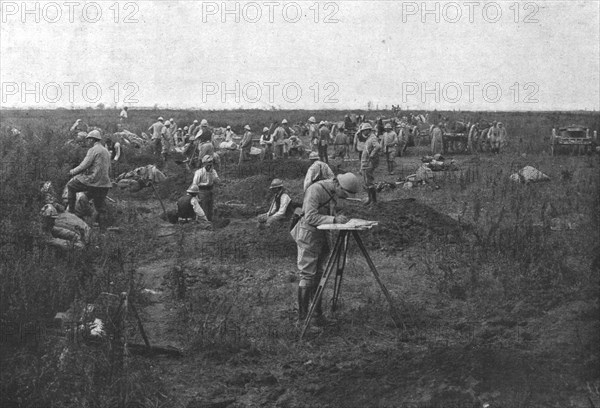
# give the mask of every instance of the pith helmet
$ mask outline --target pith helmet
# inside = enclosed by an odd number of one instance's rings
[[[205,155],[202,159],[202,163],[204,164],[208,163],[212,163],[213,161],[213,157],[210,155]]]
[[[312,160],[318,160],[319,158],[319,154],[316,152],[311,152],[309,155],[309,159]]]
[[[200,124],[203,127],[207,127],[208,125],[208,121],[205,119],[203,119]]]
[[[312,123],[316,123],[316,120],[314,116],[312,116],[307,120]]]
[[[158,117],[158,119],[156,120],[160,121],[164,121],[163,117]]]
[[[283,187],[283,183],[281,179],[276,178],[274,179],[273,179],[271,183],[269,188],[271,189],[280,188],[278,187]]]
[[[384,127],[384,129],[392,129],[392,127],[391,123],[386,123]]]
[[[199,188],[196,184],[192,184],[186,191],[189,193],[199,193]]]
[[[361,127],[361,131],[367,130],[371,130],[373,129],[371,124],[367,122],[365,124],[364,122],[362,126]]]
[[[244,128],[245,130],[250,131],[251,129],[249,125],[245,125]]]
[[[337,180],[342,188],[350,193],[355,194],[359,191],[359,182],[357,177],[352,173],[345,173],[337,176]]]
[[[269,130],[269,128],[268,127],[264,127],[263,129],[263,133],[266,132],[270,131]]]
[[[288,123],[287,119],[283,119],[281,123],[283,124],[287,124]]]
[[[101,140],[101,135],[99,131],[97,130],[92,130],[91,133],[90,131],[86,137],[86,138],[90,138],[98,140]]]

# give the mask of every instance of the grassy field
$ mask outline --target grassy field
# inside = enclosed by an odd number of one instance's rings
[[[341,121],[346,113],[351,113],[365,115],[367,119],[374,119],[379,116],[392,117],[392,111],[368,111],[356,110],[351,112],[339,111],[269,111],[251,110],[217,111],[138,110],[133,109],[129,110],[129,121],[125,127],[138,135],[146,131],[159,115],[166,119],[174,118],[179,125],[189,125],[195,120],[207,119],[211,126],[220,127],[231,125],[236,133],[243,134],[243,125],[248,124],[256,131],[273,122],[285,118],[291,123],[305,123],[310,116],[315,116],[317,120]],[[517,146],[525,153],[539,153],[539,149],[547,150],[547,142],[553,128],[574,124],[580,124],[596,130],[600,130],[600,115],[596,112],[471,112],[441,111],[430,113],[431,118],[435,120],[442,116],[457,120],[473,120],[502,121],[507,128],[512,145]],[[67,131],[77,118],[81,118],[84,123],[104,129],[108,132],[115,132],[117,128],[119,110],[100,110],[95,109],[79,110],[58,109],[50,111],[42,110],[3,110],[2,126],[17,126],[28,137],[34,134],[41,136],[42,133]],[[423,112],[405,111],[402,115],[413,113],[418,114]]]
[[[354,245],[345,271],[340,310],[333,313],[326,307],[331,326],[311,329],[305,341],[298,341],[299,329],[295,321],[296,248],[284,224],[267,232],[257,230],[254,217],[268,205],[268,185],[273,177],[282,177],[294,200],[301,200],[306,161],[247,163],[240,168],[227,160],[216,196],[217,219],[223,222],[213,231],[196,230],[193,225],[173,226],[161,220],[161,206],[151,188],[133,194],[113,188],[111,213],[121,232],[97,236],[89,247],[76,253],[57,253],[41,245],[39,186],[46,179],[63,188],[68,170],[79,163],[86,150],[66,145],[69,127],[78,118],[109,133],[116,130],[117,110],[2,111],[0,149],[2,155],[0,215],[2,267],[0,278],[0,322],[3,326],[0,405],[24,407],[247,407],[481,407],[600,407],[598,295],[600,271],[600,177],[598,156],[549,156],[550,129],[574,123],[600,129],[598,113],[549,112],[439,113],[447,117],[499,120],[508,126],[509,147],[501,155],[456,155],[460,171],[436,173],[432,183],[408,190],[397,188],[380,191],[378,204],[369,210],[350,202],[341,204],[344,213],[379,220],[380,226],[362,237],[399,311],[404,327],[394,325],[386,301]],[[183,350],[181,358],[122,356],[123,339],[143,344],[136,320],[131,316],[119,333],[96,344],[74,341],[52,325],[55,313],[94,302],[102,291],[115,294],[130,291],[151,345],[173,345]],[[159,116],[174,117],[179,125],[206,118],[212,126],[232,125],[238,133],[245,123],[257,129],[277,119],[303,123],[312,114],[319,120],[342,120],[346,111],[171,111],[131,110],[127,129],[139,135]],[[169,180],[158,187],[158,195],[170,206],[191,182],[192,172],[171,161],[163,168]],[[375,179],[392,182],[415,171],[427,150],[419,146],[410,148],[406,157],[396,159],[401,175],[389,176],[382,161]],[[525,185],[509,181],[509,175],[528,164],[550,176],[550,182]],[[130,149],[119,172],[154,161],[150,154]],[[358,161],[346,161],[339,170],[358,173]],[[372,118],[391,112],[354,112]],[[21,129],[22,137],[9,136],[9,127]],[[330,285],[324,299],[332,297]]]

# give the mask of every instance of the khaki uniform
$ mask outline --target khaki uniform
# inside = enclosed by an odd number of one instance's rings
[[[353,144],[355,152],[357,152],[360,160],[362,157],[362,152],[363,152],[366,140],[363,136],[361,131],[357,131],[355,134]]]
[[[393,131],[389,131],[384,133],[382,137],[382,148],[388,162],[393,162],[396,155],[396,150],[398,146],[398,138],[397,134]]]
[[[500,127],[496,126],[490,128],[488,135],[489,140],[492,152],[499,153],[501,147],[505,146],[506,140],[506,130],[504,127]]]
[[[329,246],[326,232],[315,227],[325,224],[332,224],[334,220],[336,201],[335,189],[333,180],[324,180],[311,185],[304,194],[303,209],[303,216],[292,230],[291,234],[295,241],[298,249],[297,264],[301,277],[299,287],[313,287],[317,285],[323,273],[329,250]]]
[[[319,130],[317,124],[313,124],[311,123],[308,127],[308,134],[311,145],[311,151],[318,151],[319,143]]]
[[[265,222],[267,226],[271,226],[273,224],[277,222],[284,221],[288,212],[288,208],[291,201],[291,197],[283,189],[274,197],[272,201],[268,212],[264,214],[259,215],[258,219],[260,224],[261,223]]]
[[[372,133],[368,138],[365,143],[361,158],[361,170],[365,183],[366,187],[372,187],[374,183],[374,174],[375,170],[378,166],[379,162],[379,153],[381,149],[381,146],[376,135]]]
[[[250,131],[246,131],[241,141],[240,146],[240,153],[238,165],[241,165],[243,161],[249,160],[252,144],[252,134]]]
[[[442,154],[443,152],[443,135],[442,131],[440,127],[436,126],[432,131],[431,144],[431,154],[433,155],[438,154]]]
[[[329,140],[331,136],[330,131],[326,126],[321,126],[318,131],[319,143],[318,150],[319,156],[321,161],[328,163],[328,150]]]
[[[334,158],[338,157],[342,159],[347,158],[348,154],[349,137],[343,132],[339,130],[334,139]]]
[[[149,127],[148,131],[152,132],[152,137],[151,135],[153,149],[156,156],[162,151],[162,142],[161,140],[164,127],[164,123],[158,121]]]
[[[284,154],[286,133],[285,129],[280,124],[275,130],[272,136],[272,138],[274,145],[274,152],[276,158],[282,158]]]
[[[309,168],[305,177],[303,186],[305,192],[311,184],[323,180],[332,179],[336,176],[331,169],[328,164],[318,160],[316,160]]]
[[[98,222],[101,228],[106,227],[106,205],[105,200],[109,190],[112,186],[109,175],[110,169],[110,154],[106,148],[98,141],[90,148],[81,164],[74,169],[70,171],[70,175],[75,176],[67,183],[68,193],[68,207],[72,213],[76,210],[77,192],[85,192],[93,202],[98,214]]]
[[[208,220],[212,222],[213,216],[214,195],[213,188],[215,184],[220,182],[218,175],[214,168],[209,171],[204,167],[202,167],[195,172],[192,183],[197,185],[199,188],[198,200]]]

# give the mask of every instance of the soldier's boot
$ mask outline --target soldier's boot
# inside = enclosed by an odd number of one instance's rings
[[[326,319],[323,315],[322,304],[322,296],[318,300],[315,305],[315,308],[313,314],[311,318],[311,323],[315,325],[316,326],[323,326],[327,324],[327,320]],[[313,289],[312,294],[313,298],[316,293],[317,288],[311,288]]]
[[[389,168],[389,174],[392,175],[394,174],[394,162],[389,162],[388,166]]]
[[[368,186],[364,186],[365,190],[367,191],[368,197],[364,204],[366,206],[370,205],[372,202],[372,198],[371,187]]]
[[[306,318],[308,314],[309,307],[312,290],[312,287],[302,287],[298,286],[298,319],[301,324]]]
[[[75,214],[76,198],[76,193],[71,193],[69,190],[68,197],[68,201],[66,211],[67,212]]]
[[[369,205],[372,205],[376,203],[377,202],[376,193],[376,187],[370,187],[369,190]]]

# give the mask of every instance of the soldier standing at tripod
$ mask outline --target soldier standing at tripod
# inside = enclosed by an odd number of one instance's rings
[[[358,192],[359,184],[357,177],[351,173],[344,173],[331,180],[325,180],[312,184],[305,192],[302,210],[302,216],[290,233],[295,240],[298,249],[297,264],[300,274],[300,280],[298,288],[298,301],[299,319],[304,320],[308,313],[309,304],[314,294],[323,273],[329,252],[329,248],[325,231],[316,229],[319,225],[339,223],[344,224],[350,220],[345,216],[336,214],[337,199],[343,199]],[[319,323],[322,319],[322,308],[320,302],[315,307],[315,317]]]

